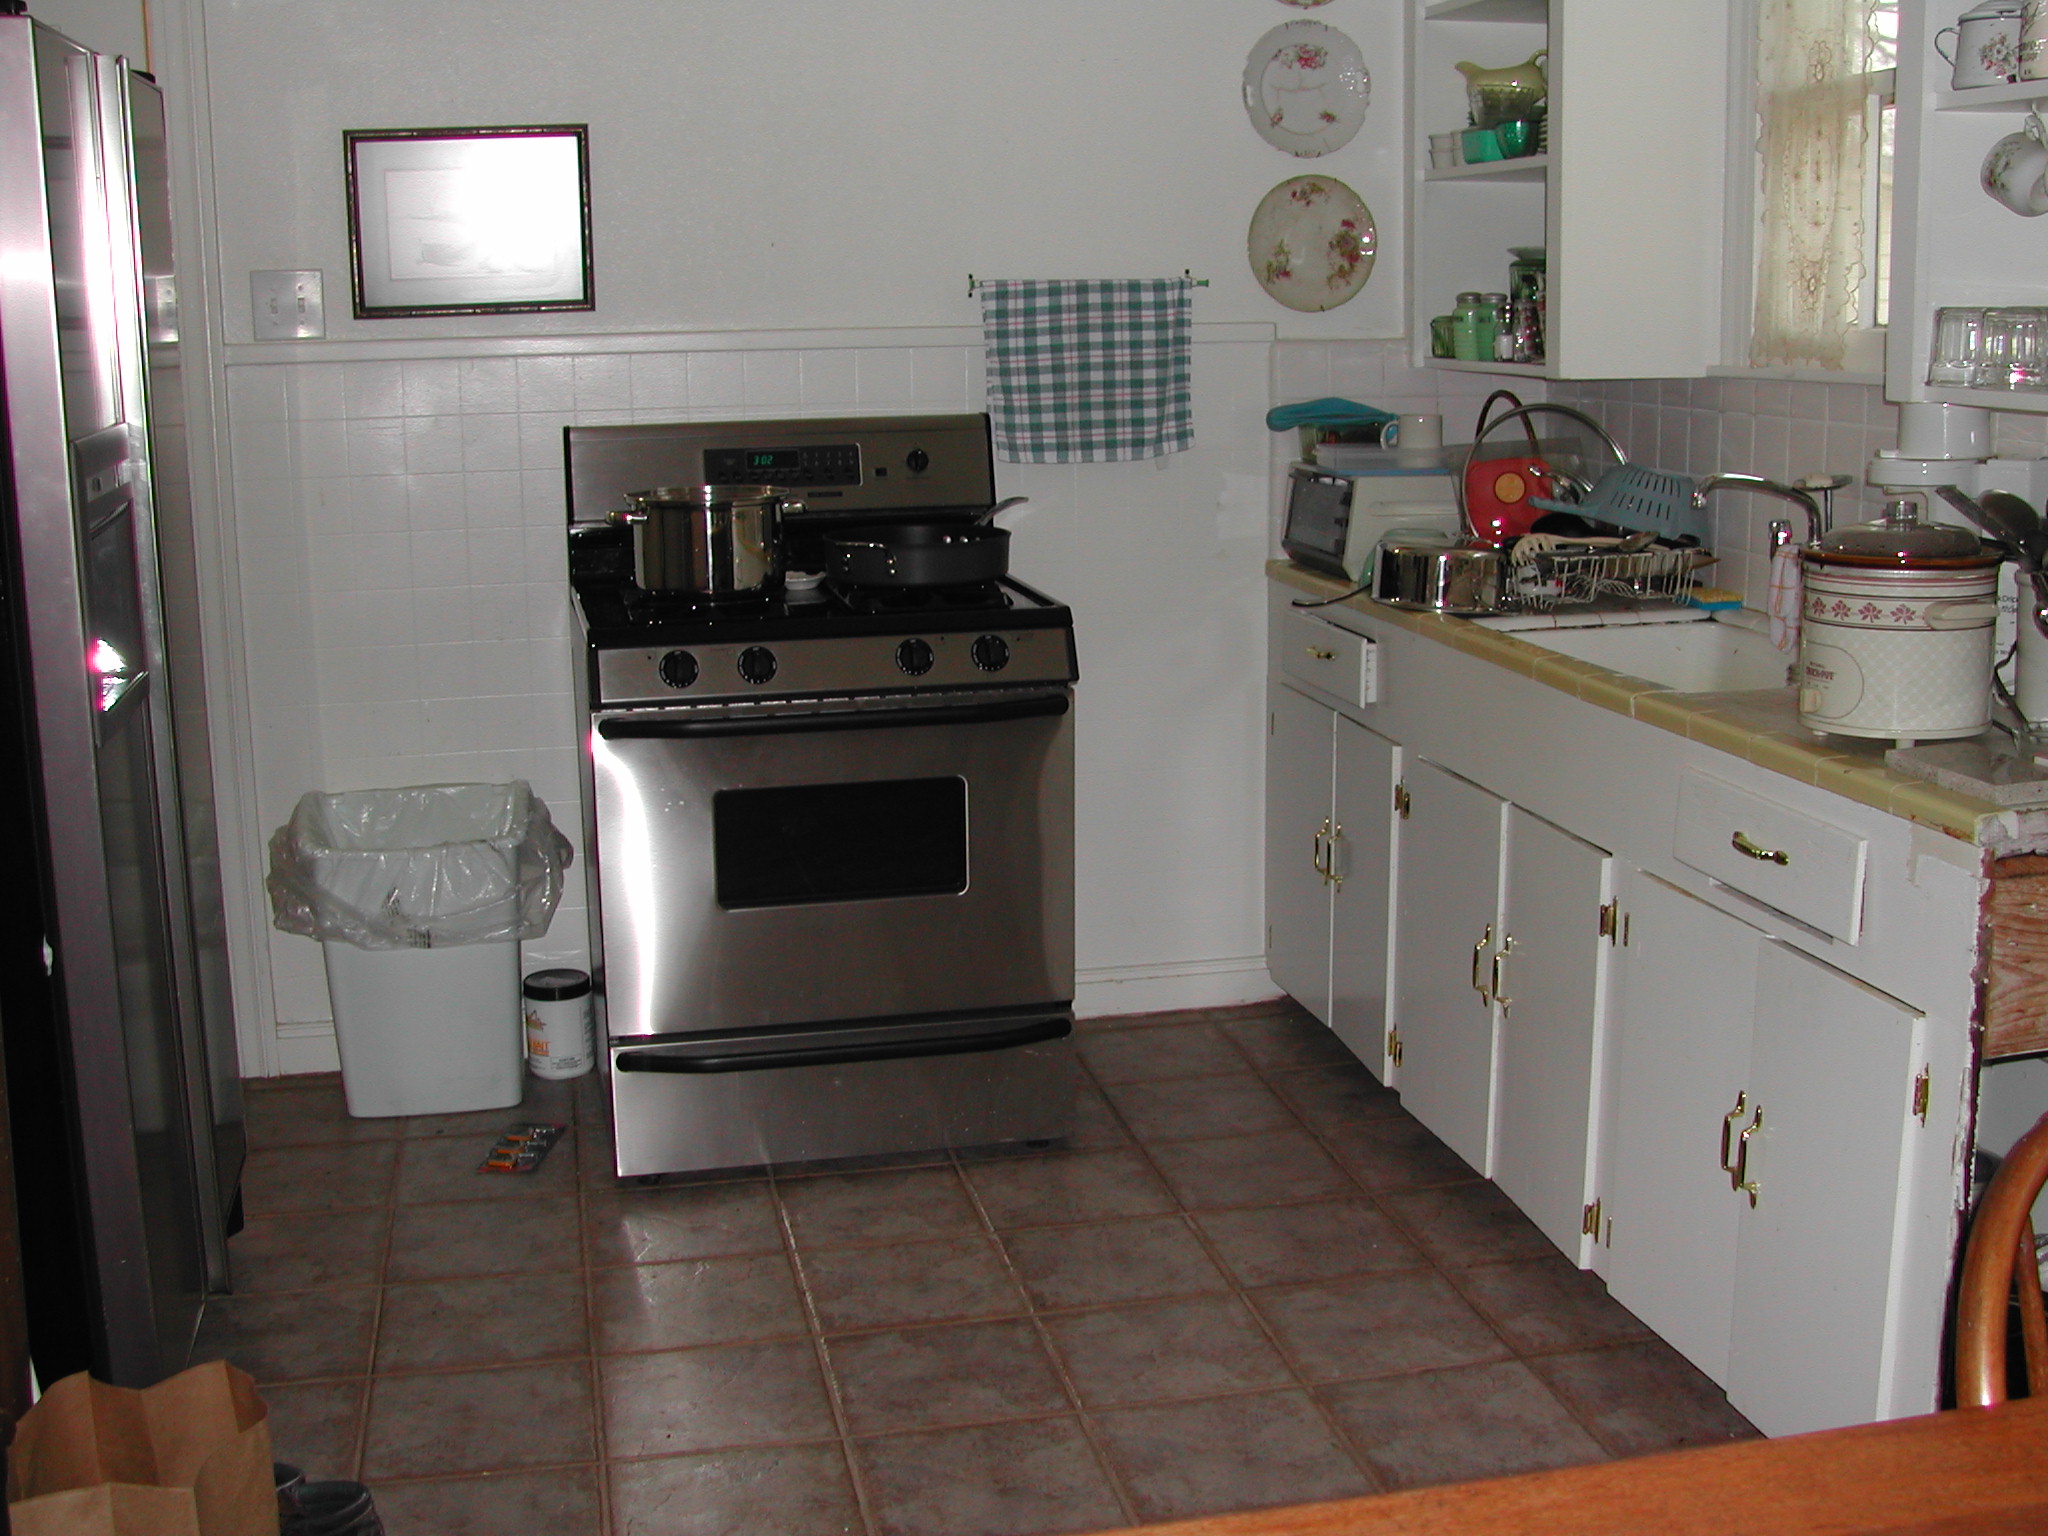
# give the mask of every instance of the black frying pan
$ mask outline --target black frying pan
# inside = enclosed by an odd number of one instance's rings
[[[940,586],[982,583],[1007,574],[1011,531],[986,522],[967,524],[876,527],[829,535],[824,539],[829,577],[859,586],[884,587]]]

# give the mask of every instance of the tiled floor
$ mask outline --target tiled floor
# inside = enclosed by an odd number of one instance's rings
[[[1242,1011],[1107,1021],[1085,1027],[1082,1128],[1065,1150],[837,1171],[798,1170],[648,1189],[612,1180],[600,1080],[534,1085],[521,1115],[576,1123],[537,1177],[478,1176],[474,1164],[511,1112],[393,1122],[349,1121],[334,1078],[252,1083],[246,1229],[233,1243],[239,1293],[209,1305],[200,1344],[250,1369],[272,1406],[275,1452],[321,1476],[358,1476],[374,1485],[392,1536],[713,1536],[842,1532],[926,1536],[1082,1530],[1588,1461],[1752,1434],[1709,1381],[1646,1332],[1301,1014]]]

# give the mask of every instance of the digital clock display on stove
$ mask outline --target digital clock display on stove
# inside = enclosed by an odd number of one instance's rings
[[[850,444],[771,448],[721,448],[704,450],[704,470],[707,482],[731,484],[771,484],[786,488],[860,484],[861,458],[859,447]]]

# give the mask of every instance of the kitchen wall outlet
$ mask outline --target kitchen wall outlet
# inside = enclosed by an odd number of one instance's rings
[[[250,273],[254,339],[259,341],[325,338],[322,272],[318,270],[257,270]]]

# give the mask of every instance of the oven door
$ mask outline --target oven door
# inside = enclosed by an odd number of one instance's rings
[[[591,731],[605,999],[613,1038],[772,1028],[793,1023],[935,1015],[1070,1002],[1073,988],[1073,770],[1069,690],[1032,693],[993,692],[867,709],[786,713],[644,710],[599,713]]]

